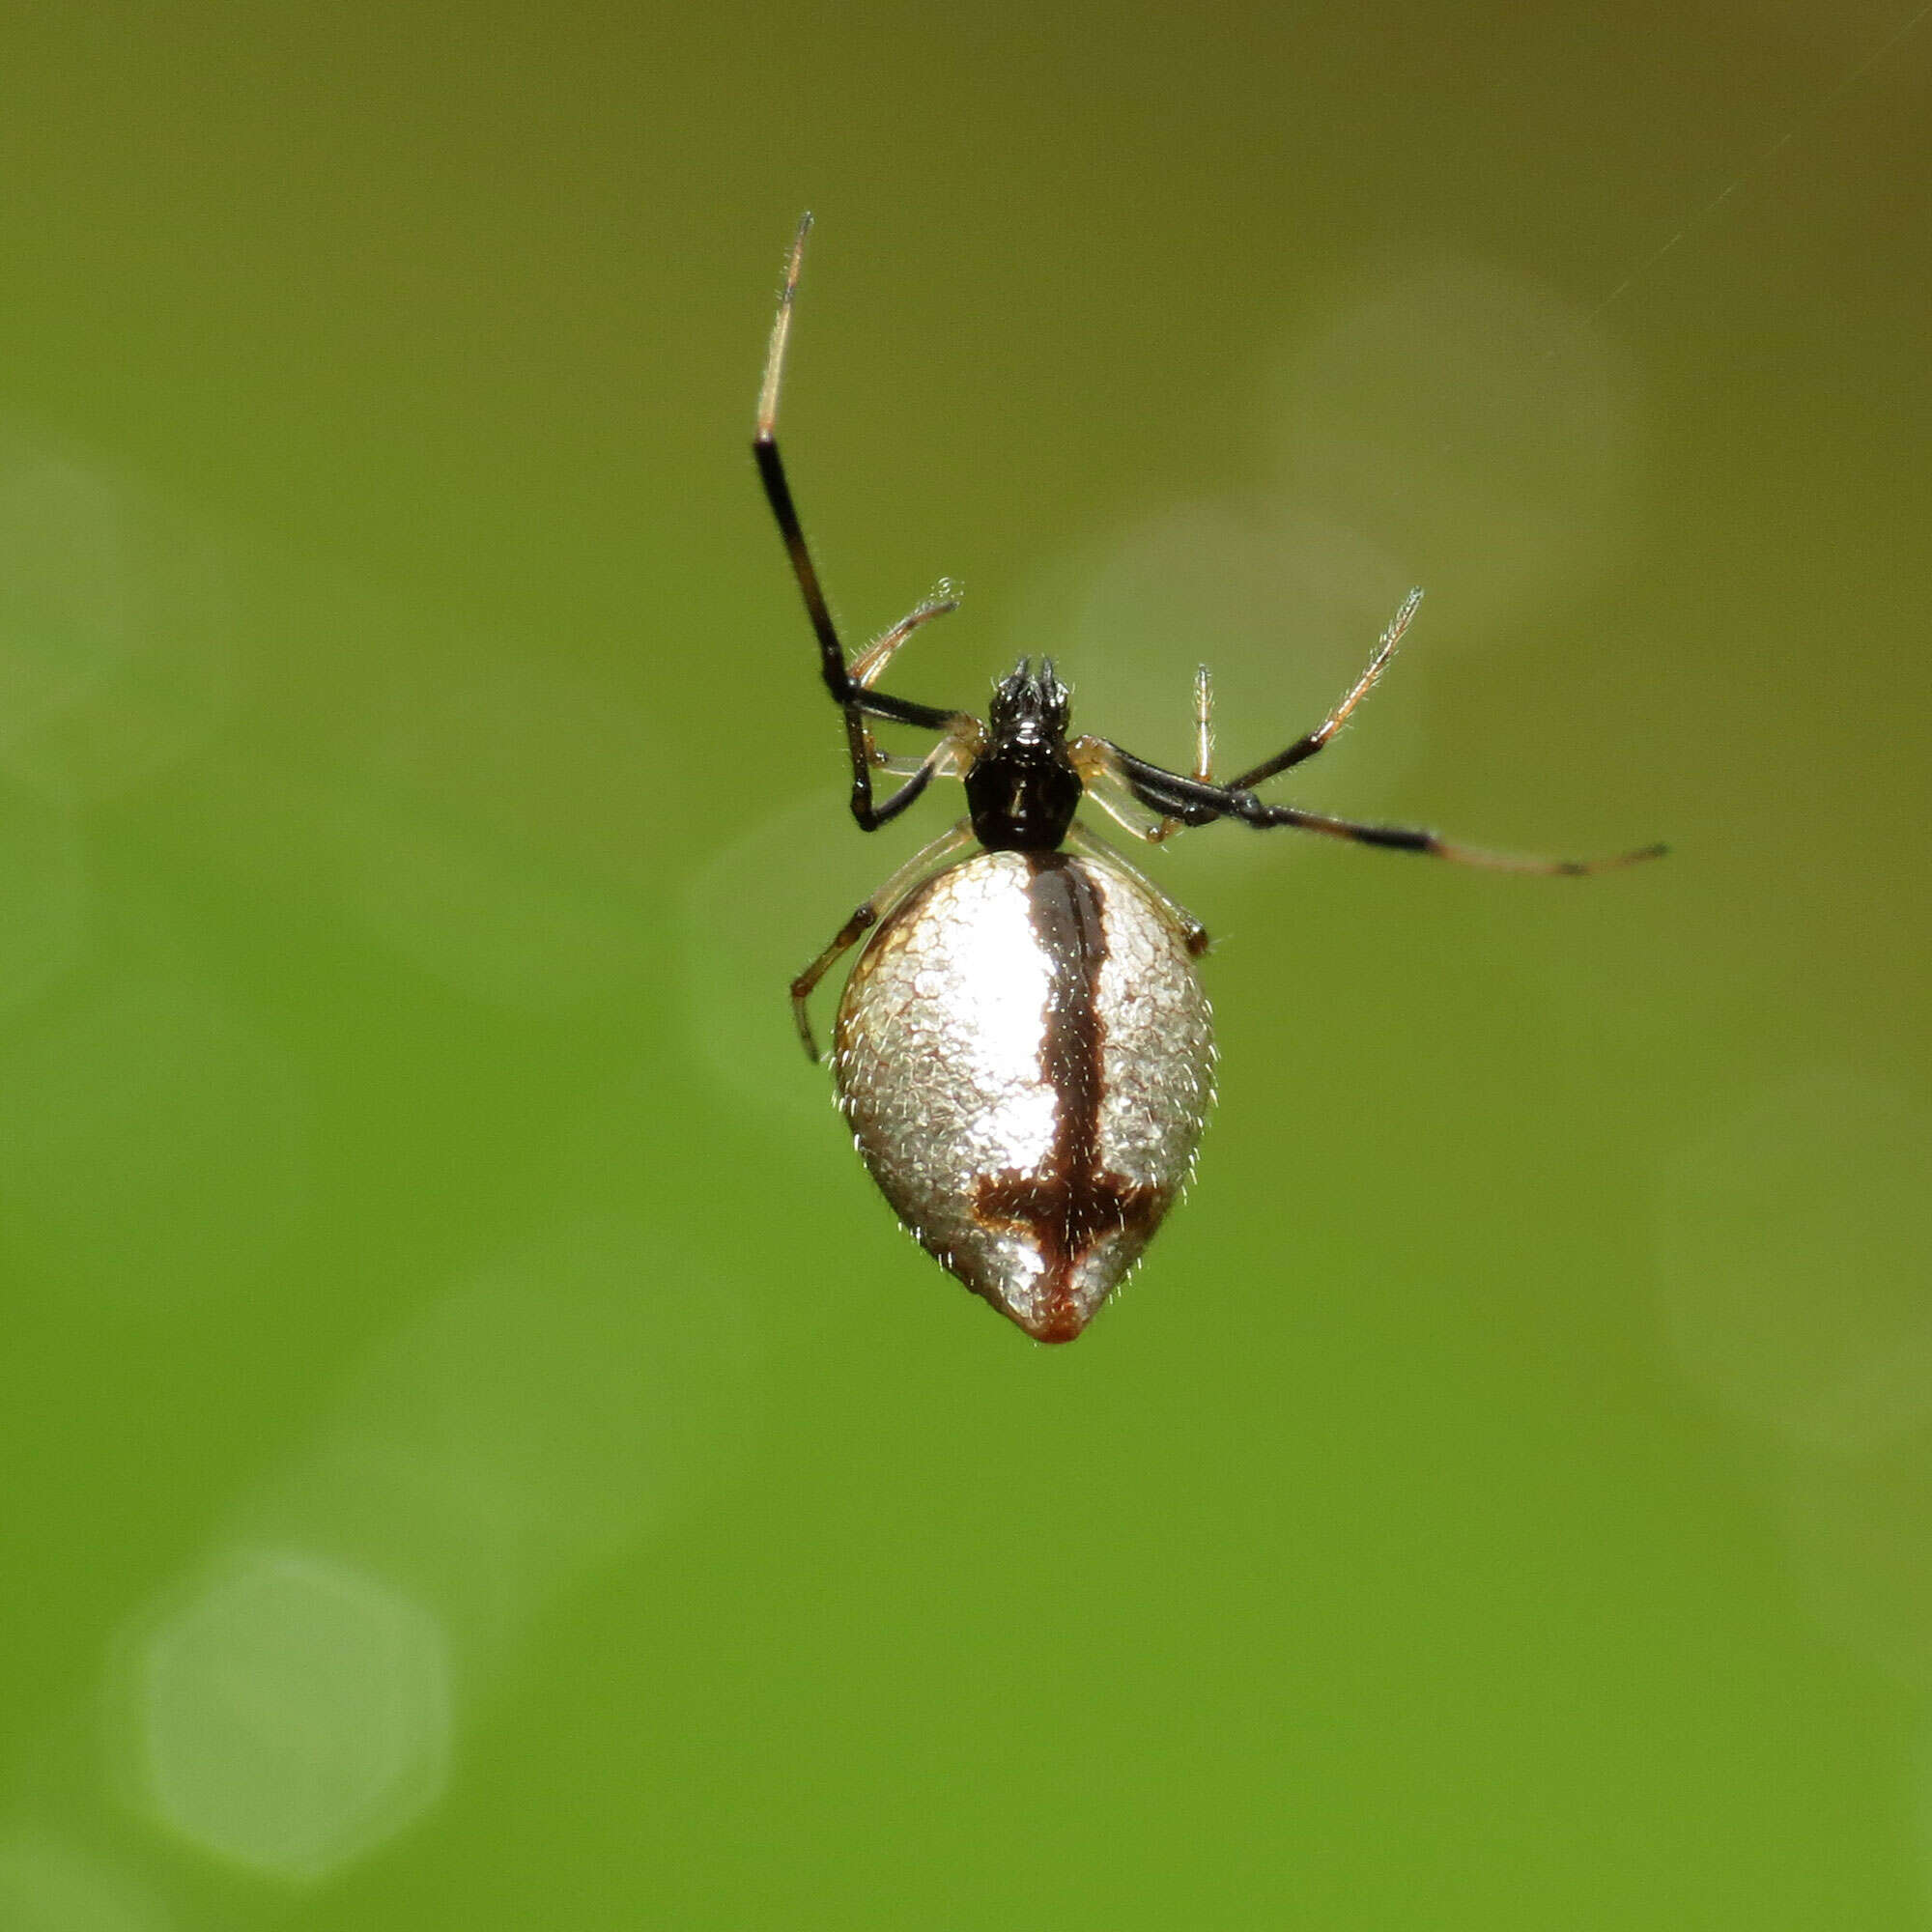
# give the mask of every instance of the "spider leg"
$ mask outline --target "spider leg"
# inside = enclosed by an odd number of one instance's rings
[[[1211,672],[1206,664],[1197,667],[1195,685],[1197,738],[1197,753],[1194,776],[1203,782],[1211,782],[1214,746],[1212,726],[1212,693]]]
[[[847,668],[856,691],[867,695],[857,700],[862,713],[867,706],[873,682],[886,670],[895,653],[916,631],[934,618],[956,611],[959,603],[957,595],[928,600],[914,610],[860,653]],[[901,775],[917,770],[921,761],[888,757],[878,750],[868,723],[862,725],[868,766],[875,770],[901,770]]]
[[[1367,668],[1320,726],[1272,758],[1237,776],[1224,789],[1246,789],[1313,756],[1329,742],[1382,673],[1413,617],[1422,596],[1421,588],[1412,588],[1381,636]],[[1206,665],[1198,667],[1195,683],[1197,753],[1192,777],[1200,784],[1212,785],[1213,748],[1211,676]],[[1151,833],[1133,828],[1151,842],[1161,842],[1197,820],[1170,813]]]
[[[807,1007],[811,993],[837,960],[865,933],[892,912],[923,878],[938,870],[955,852],[974,842],[970,819],[962,819],[899,867],[872,896],[859,906],[811,963],[791,981],[790,994],[794,1019],[808,1057],[816,1064],[819,1057]]]
[[[921,759],[896,758],[878,750],[871,742],[869,727],[865,727],[868,766],[907,780],[881,805],[874,807],[867,830],[876,829],[896,817],[921,796],[934,777],[962,777],[984,743],[984,729],[976,718],[959,713],[930,751]]]
[[[1413,617],[1424,593],[1412,587],[1379,639],[1366,670],[1321,724],[1274,756],[1230,780],[1229,789],[1246,789],[1315,755],[1329,742],[1382,673]],[[1197,771],[1197,777],[1207,778],[1207,773]]]
[[[1197,750],[1193,776],[1199,782],[1211,783],[1214,744],[1211,719],[1212,709],[1212,690],[1210,669],[1205,664],[1197,667],[1195,686]],[[1150,842],[1161,842],[1184,827],[1181,820],[1168,816],[1152,831],[1144,835]]]
[[[1489,869],[1545,876],[1585,876],[1663,856],[1669,848],[1661,842],[1616,854],[1578,860],[1499,852],[1452,842],[1425,829],[1369,824],[1286,807],[1261,805],[1259,810],[1241,810],[1237,815],[1258,828],[1284,825],[1371,845],[1418,852],[1453,863]]]
[[[1234,817],[1260,830],[1285,826],[1372,845],[1417,852],[1458,864],[1530,874],[1581,876],[1662,856],[1668,848],[1661,843],[1600,858],[1578,860],[1501,853],[1453,842],[1420,828],[1370,824],[1264,801],[1246,787],[1208,785],[1150,764],[1109,745],[1131,794],[1144,805],[1191,826]]]
[[[933,730],[946,730],[956,714],[871,691],[850,671],[792,497],[777,440],[777,420],[783,364],[805,243],[812,222],[809,213],[801,221],[789,256],[769,345],[753,446],[759,473],[819,645],[821,677],[832,696],[842,708],[852,777],[851,809],[862,829],[873,830],[891,815],[874,808],[870,781],[871,764],[866,720],[869,716]]]
[[[1082,781],[1084,793],[1133,836],[1149,843],[1158,842],[1178,821],[1169,816],[1152,817],[1145,810],[1114,747],[1099,739],[1083,736],[1069,745],[1069,754]],[[1068,831],[1067,841],[1077,849],[1097,855],[1121,867],[1143,886],[1171,919],[1190,956],[1199,956],[1208,949],[1209,936],[1200,922],[1123,857],[1117,848],[1094,836],[1076,820]],[[1208,673],[1204,666],[1197,676],[1197,692],[1206,692]],[[1204,738],[1200,762],[1208,761],[1209,748]]]
[[[1082,781],[1083,794],[1136,838],[1151,843],[1163,838],[1169,819],[1159,810],[1152,813],[1144,806],[1129,778],[1117,748],[1097,738],[1082,734],[1068,745],[1068,753]]]
[[[954,612],[960,607],[957,594],[923,602],[864,650],[847,668],[852,683],[867,691],[885,670],[894,655],[916,631],[934,618]]]

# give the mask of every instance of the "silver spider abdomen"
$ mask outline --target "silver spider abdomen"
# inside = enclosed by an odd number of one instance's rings
[[[1064,852],[983,851],[926,881],[878,926],[853,972],[838,1009],[834,1058],[839,1100],[870,1173],[910,1232],[957,1277],[1041,1341],[1072,1340],[1139,1257],[1190,1173],[1212,1093],[1212,1017],[1180,929],[1137,878],[1101,859]]]

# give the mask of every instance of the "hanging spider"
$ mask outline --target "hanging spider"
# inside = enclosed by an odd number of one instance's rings
[[[808,1054],[818,1059],[807,1007],[817,982],[854,943],[870,934],[838,1004],[833,1058],[838,1099],[868,1170],[908,1231],[954,1275],[1041,1342],[1072,1340],[1138,1259],[1189,1175],[1213,1092],[1212,1015],[1194,966],[1209,943],[1205,927],[1075,818],[1086,798],[1148,842],[1226,817],[1259,828],[1286,827],[1498,869],[1577,876],[1660,855],[1661,844],[1596,862],[1516,857],[1452,844],[1422,829],[1364,824],[1261,799],[1252,787],[1319,753],[1378,680],[1422,596],[1410,590],[1356,683],[1317,728],[1229,781],[1212,777],[1211,687],[1205,666],[1195,681],[1196,762],[1191,775],[1168,771],[1095,736],[1068,737],[1069,695],[1050,661],[1022,660],[995,688],[985,719],[895,696],[874,688],[896,653],[921,627],[957,607],[952,596],[923,603],[848,662],[801,526],[777,443],[778,395],[810,214],[806,214],[791,249],[765,366],[753,451],[819,645],[821,678],[843,716],[854,818],[868,833],[899,816],[938,776],[963,779],[968,814],[892,875],[790,986],[795,1019]],[[923,759],[895,759],[874,745],[874,719],[939,734]],[[882,803],[873,798],[875,770],[904,780]]]

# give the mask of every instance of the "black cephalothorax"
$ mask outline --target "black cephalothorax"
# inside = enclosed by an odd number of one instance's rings
[[[1067,751],[1068,695],[1048,658],[1036,675],[1028,659],[997,686],[988,714],[986,742],[965,773],[964,781],[974,836],[986,849],[1033,851],[1056,850],[1067,835],[1083,791],[1082,780]]]

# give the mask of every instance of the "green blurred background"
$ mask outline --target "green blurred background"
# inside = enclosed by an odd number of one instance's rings
[[[103,1932],[233,1926],[1907,1927],[1932,1922],[1932,1125],[1925,1007],[1932,36],[1897,5],[705,9],[100,7],[12,16],[0,41],[0,1255],[5,1303],[0,1927]],[[1431,593],[1393,677],[1290,797],[1523,850],[1674,844],[1666,865],[1574,886],[1217,827],[1151,862],[1214,932],[1223,1091],[1196,1186],[1135,1280],[1078,1347],[1041,1350],[965,1294],[897,1233],[791,1036],[782,982],[952,804],[865,839],[843,813],[839,736],[745,446],[782,249],[801,207],[817,210],[784,418],[794,482],[854,644],[952,574],[969,602],[906,654],[897,689],[971,704],[1022,650],[1059,655],[1084,725],[1184,762],[1193,666],[1212,662],[1228,759],[1257,759],[1321,716],[1411,581]]]

